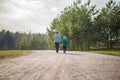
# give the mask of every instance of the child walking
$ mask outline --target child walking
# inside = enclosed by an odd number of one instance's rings
[[[63,36],[63,40],[61,42],[63,45],[63,53],[66,53],[67,48],[68,44],[68,41],[66,36]]]

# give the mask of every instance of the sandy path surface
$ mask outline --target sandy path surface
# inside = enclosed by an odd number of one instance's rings
[[[63,54],[61,50],[59,54],[58,54],[53,51],[45,50],[47,51],[34,51],[34,54],[29,54],[31,55],[24,56],[17,58],[0,61],[0,80],[120,80],[120,57],[116,56],[107,55],[97,54],[85,52],[68,52],[65,54]]]

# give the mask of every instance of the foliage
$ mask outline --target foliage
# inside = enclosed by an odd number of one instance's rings
[[[31,50],[36,49],[47,49],[47,35],[43,34],[34,34],[28,33],[30,34],[15,32],[17,33],[13,33],[9,31],[7,31],[2,29],[0,32],[0,49],[3,50],[11,50],[15,49],[13,50],[18,49],[26,50],[33,49]]]
[[[54,47],[53,39],[54,33],[57,30],[61,35],[62,36],[66,35],[69,41],[69,49],[72,50],[88,49],[97,48],[116,48],[120,47],[120,45],[115,45],[119,43],[120,43],[120,25],[119,21],[120,13],[120,4],[118,3],[116,3],[111,0],[106,4],[106,8],[105,6],[102,10],[97,10],[96,7],[91,5],[91,1],[89,0],[84,4],[82,4],[80,0],[76,0],[71,6],[64,8],[64,9],[56,18],[55,17],[51,23],[50,28],[48,28],[49,43],[50,49],[53,49]]]
[[[120,45],[118,45],[116,44],[120,44],[119,40],[120,42],[120,22],[119,24],[120,18],[120,4],[117,4],[111,0],[106,4],[106,7],[102,9],[98,16],[96,17],[95,21],[95,25],[98,30],[96,31],[98,31],[100,35],[97,37],[100,37],[99,42],[103,44],[108,48],[112,48],[116,45],[116,46],[120,46]]]

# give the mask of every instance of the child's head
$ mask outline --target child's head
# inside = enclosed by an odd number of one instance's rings
[[[67,39],[67,37],[65,36],[63,36],[63,39]]]

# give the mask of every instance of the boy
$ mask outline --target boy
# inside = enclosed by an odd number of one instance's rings
[[[66,36],[64,36],[62,41],[61,42],[63,45],[63,53],[66,53],[67,48],[68,44],[68,41]]]

